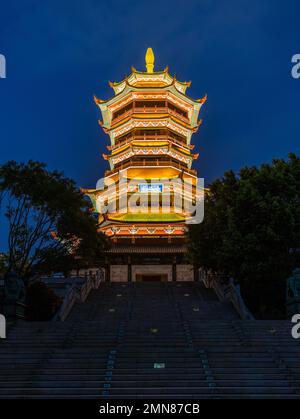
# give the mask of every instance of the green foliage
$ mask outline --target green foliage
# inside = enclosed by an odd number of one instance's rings
[[[0,276],[5,274],[7,270],[8,264],[8,255],[4,253],[0,253]]]
[[[35,282],[37,283],[30,284],[27,290],[27,298],[26,319],[30,321],[47,321],[51,320],[54,315],[59,307],[61,303],[61,299],[57,296],[54,293],[47,285],[41,282]]]
[[[272,164],[265,164],[258,168],[254,167],[246,167],[241,170],[238,177],[232,171],[226,172],[223,178],[212,183],[205,204],[205,214],[203,223],[191,227],[189,234],[189,244],[191,259],[206,269],[223,273],[234,278],[240,282],[243,295],[253,310],[262,317],[270,315],[277,316],[284,311],[284,294],[285,280],[298,263],[296,250],[300,248],[300,158],[291,153],[288,160],[273,160]]]
[[[74,182],[56,171],[48,171],[43,163],[30,161],[26,164],[11,161],[0,167],[0,200],[9,224],[8,239],[9,254],[8,269],[15,271],[25,279],[35,274],[54,272],[57,266],[67,265],[71,270],[73,263],[76,267],[78,258],[87,262],[94,262],[101,257],[101,253],[107,245],[107,241],[104,236],[97,231],[98,225],[93,215],[90,203],[85,199],[84,195],[76,186]]]

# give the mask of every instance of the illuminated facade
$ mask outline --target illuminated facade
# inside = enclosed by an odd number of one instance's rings
[[[186,95],[186,89],[190,86],[190,82],[181,82],[170,75],[167,67],[162,71],[154,71],[154,55],[152,49],[148,48],[145,58],[147,71],[142,72],[132,68],[131,74],[120,82],[110,83],[115,95],[109,100],[94,99],[101,112],[102,118],[99,124],[110,139],[110,143],[107,147],[109,153],[102,155],[109,164],[109,170],[105,171],[104,184],[96,189],[85,190],[86,194],[90,197],[99,216],[100,230],[112,239],[115,254],[130,253],[127,249],[138,252],[139,246],[148,246],[148,253],[171,254],[173,261],[175,247],[182,255],[186,228],[186,220],[192,216],[188,206],[181,205],[184,197],[191,205],[196,198],[197,173],[192,167],[193,160],[197,159],[198,154],[193,154],[194,147],[191,143],[192,134],[196,132],[201,122],[198,118],[201,107],[206,100],[206,96],[198,100],[193,100]],[[163,274],[174,279],[174,274]],[[128,279],[132,275],[127,272]]]

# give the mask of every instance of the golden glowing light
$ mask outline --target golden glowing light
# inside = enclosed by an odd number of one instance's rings
[[[152,48],[148,48],[146,52],[145,58],[147,73],[153,73],[154,69],[154,60],[155,62],[154,54]]]

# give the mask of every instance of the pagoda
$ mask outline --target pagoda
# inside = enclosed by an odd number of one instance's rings
[[[95,103],[99,107],[102,117],[99,123],[101,127],[109,137],[110,143],[107,147],[108,153],[102,155],[109,165],[101,184],[95,189],[84,189],[85,193],[89,196],[99,217],[100,230],[112,240],[112,245],[107,262],[109,271],[106,276],[112,280],[145,280],[150,278],[164,280],[176,280],[179,260],[186,266],[184,261],[186,224],[193,212],[180,204],[184,198],[191,202],[197,200],[197,173],[192,167],[193,161],[198,158],[198,154],[193,152],[194,147],[191,143],[192,134],[196,132],[201,122],[198,118],[201,107],[206,100],[206,96],[195,101],[186,95],[186,90],[192,82],[182,82],[169,74],[168,67],[161,71],[154,71],[155,58],[152,49],[148,48],[145,57],[146,71],[138,71],[133,67],[130,75],[121,81],[108,83],[115,93],[111,99],[104,100],[94,97]],[[155,271],[167,271],[161,267],[168,265],[167,273],[155,274],[157,278],[153,277],[153,262],[156,267]],[[133,278],[132,262],[140,266]],[[133,255],[139,255],[138,263],[132,261]]]

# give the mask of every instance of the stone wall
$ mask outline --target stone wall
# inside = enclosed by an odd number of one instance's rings
[[[186,264],[184,265],[178,265],[176,266],[177,274],[177,281],[193,281],[194,279],[194,272],[193,265]]]
[[[132,265],[131,267],[132,273],[131,278],[134,283],[137,279],[137,275],[167,275],[167,281],[172,281],[172,264],[169,265]],[[111,265],[109,275],[111,282],[127,282],[128,278],[128,265]],[[176,281],[194,281],[194,272],[193,265],[187,264],[176,264]]]
[[[126,265],[111,265],[110,268],[110,281],[113,282],[127,282],[128,276],[128,266]]]

